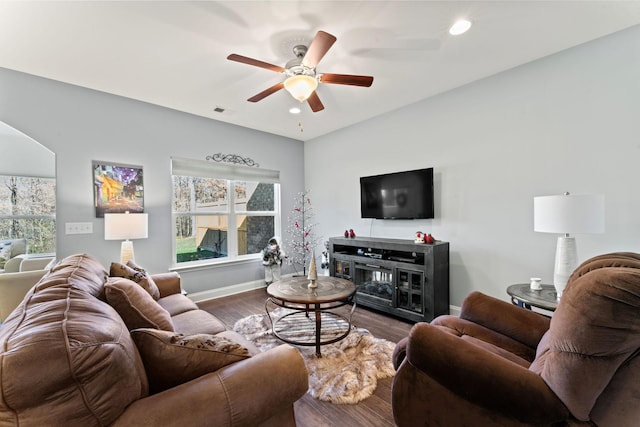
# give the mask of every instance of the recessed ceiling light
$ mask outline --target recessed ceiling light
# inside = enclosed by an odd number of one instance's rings
[[[301,109],[297,107],[293,107],[289,109],[289,112],[292,114],[299,114],[301,111]]]
[[[453,24],[449,30],[450,35],[459,35],[464,33],[469,30],[471,26],[471,22],[465,19],[460,19]]]

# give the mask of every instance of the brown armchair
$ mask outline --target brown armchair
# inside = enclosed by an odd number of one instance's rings
[[[551,319],[475,291],[463,301],[460,317],[440,316],[430,323],[417,323],[395,349],[394,361],[397,371],[392,388],[392,403],[394,418],[398,426],[486,426],[571,425],[624,426],[638,425],[640,418],[640,283],[640,255],[631,253],[613,253],[592,258],[577,268],[570,278],[557,309]]]

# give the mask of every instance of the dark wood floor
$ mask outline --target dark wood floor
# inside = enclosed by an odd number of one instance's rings
[[[377,427],[394,426],[390,400],[392,378],[387,378],[378,382],[378,386],[374,394],[367,399],[355,405],[337,405],[317,400],[307,394],[295,404],[297,425],[301,427],[364,427],[373,426]],[[264,313],[264,304],[267,296],[265,288],[199,303],[201,308],[212,313],[231,329],[237,320],[252,314]],[[358,306],[353,316],[353,322],[355,326],[368,329],[374,336],[396,342],[408,335],[412,323],[407,322],[372,311]]]

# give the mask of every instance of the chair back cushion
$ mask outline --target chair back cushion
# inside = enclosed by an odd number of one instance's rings
[[[571,277],[551,321],[549,330],[539,343],[535,359],[530,368],[541,376],[577,419],[584,421],[609,418],[616,425],[628,425],[620,421],[630,413],[635,420],[640,419],[640,407],[637,403],[637,398],[640,394],[640,360],[637,356],[640,345],[640,259],[622,254],[610,254],[591,259],[579,266]],[[609,410],[615,400],[617,407],[625,407],[626,414],[615,414]]]
[[[593,257],[587,260],[575,269],[569,278],[567,286],[574,281],[583,275],[591,271],[602,268],[613,267],[619,267],[640,268],[640,254],[628,252],[616,252]]]
[[[30,290],[20,305],[12,313],[0,329],[0,424],[25,426],[66,425],[99,426],[111,425],[129,404],[148,394],[148,384],[140,357],[125,325],[113,308],[98,298],[104,298],[103,286],[108,275],[100,263],[86,255],[77,255],[62,260]]]

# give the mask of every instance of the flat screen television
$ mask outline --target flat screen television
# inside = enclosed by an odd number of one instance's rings
[[[425,219],[434,218],[433,173],[433,168],[422,169],[364,177],[360,177],[361,203],[361,217],[379,219]]]

